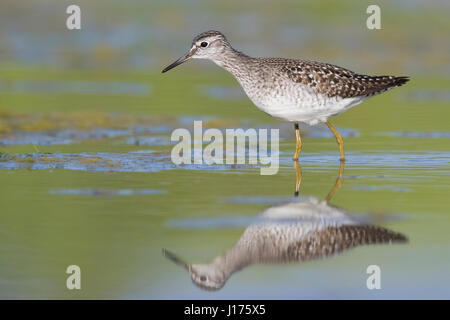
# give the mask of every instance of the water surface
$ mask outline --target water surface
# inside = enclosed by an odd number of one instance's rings
[[[79,0],[87,21],[81,32],[68,32],[61,17],[67,5],[57,1],[42,3],[3,0],[0,4],[0,183],[0,298],[75,299],[141,298],[150,299],[339,299],[450,298],[450,213],[449,64],[449,7],[441,1],[391,1],[382,5],[383,28],[375,31],[366,29],[365,20],[366,2],[282,1],[275,6],[265,2],[255,11],[254,3],[231,0],[206,6],[204,1],[168,3],[160,0],[135,3]],[[274,120],[253,106],[232,77],[209,62],[192,61],[162,76],[161,69],[188,49],[193,34],[219,25],[237,48],[253,56],[283,56],[331,62],[361,73],[412,76],[408,84],[377,96],[331,120],[344,137],[347,160],[341,173],[336,142],[326,126],[301,126],[304,147],[300,158],[301,184],[291,159],[294,148],[293,125]],[[280,170],[274,176],[260,176],[260,165],[176,165],[169,159],[173,146],[170,135],[176,127],[192,130],[194,120],[202,120],[205,128],[280,128]],[[255,240],[248,248],[253,255],[223,281],[212,291],[184,268],[188,264],[204,266],[235,251],[241,238],[263,225],[268,231],[283,230],[297,234],[310,229],[317,238],[308,238],[323,254],[306,255],[301,241],[291,242],[288,251],[270,241],[266,258]],[[78,264],[82,273],[81,290],[66,289],[66,267]],[[367,290],[367,269],[372,264],[381,268],[381,290]],[[365,243],[357,236],[366,230],[370,240]],[[352,221],[352,227],[340,229],[342,221]],[[240,261],[234,253],[229,261]],[[324,225],[330,233],[319,232]]]

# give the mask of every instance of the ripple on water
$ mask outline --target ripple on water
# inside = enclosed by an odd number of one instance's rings
[[[166,170],[194,170],[213,171],[246,170],[253,167],[249,165],[218,165],[196,164],[185,164],[177,165],[172,162],[169,155],[163,154],[158,154],[151,151],[136,151],[128,153],[54,153],[48,154],[40,153],[18,154],[0,154],[0,169],[34,169],[38,170],[47,169],[60,169],[96,172],[156,172]]]
[[[377,186],[371,185],[362,185],[354,188],[353,189],[353,190],[368,191],[384,191],[403,192],[411,192],[412,190],[408,188],[397,187],[388,185]]]
[[[390,178],[394,175],[381,174],[375,175],[345,175],[345,173],[342,177],[345,179],[357,179],[378,178],[376,179],[385,178]]]
[[[297,200],[303,197],[298,197],[282,196],[278,197],[270,196],[256,196],[252,197],[237,196],[235,197],[226,198],[225,200],[226,202],[244,204],[269,204],[271,205],[280,204],[294,200]]]
[[[236,216],[232,217],[224,217],[210,218],[188,219],[174,219],[167,221],[167,225],[169,228],[180,229],[207,229],[226,228],[230,228],[245,227],[255,222],[257,218],[253,217]]]
[[[116,190],[106,189],[57,189],[50,192],[51,194],[66,195],[71,195],[94,196],[120,196],[143,195],[150,195],[163,194],[168,193],[163,190],[151,189],[120,189]]]
[[[417,138],[450,138],[450,132],[446,131],[436,131],[422,132],[418,132],[410,131],[412,132],[402,131],[398,131],[396,132],[390,132],[385,134],[385,135],[395,137]]]
[[[424,151],[420,153],[404,153],[400,151],[383,150],[375,152],[346,152],[346,167],[350,165],[354,168],[361,167],[385,167],[398,168],[425,167],[434,168],[448,166],[450,163],[450,152],[430,151]],[[303,164],[318,165],[334,165],[340,162],[338,152],[323,152],[319,153],[301,153],[301,161]],[[280,159],[280,165],[291,167],[292,163],[291,153],[285,151]]]
[[[171,219],[166,222],[167,227],[175,229],[184,229],[188,230],[203,229],[237,228],[247,227],[254,224],[265,223],[310,223],[312,218],[305,217],[285,218],[287,217],[274,218],[270,218],[259,215],[254,216],[228,216],[208,218],[193,218]],[[356,214],[348,213],[349,216],[361,223],[383,223],[387,221],[395,221],[408,219],[407,214],[389,213],[380,214],[376,213],[370,213]]]
[[[0,145],[25,145],[30,144],[47,146],[45,145],[66,145],[81,142],[82,140],[105,139],[126,136],[131,136],[136,134],[155,133],[165,133],[170,131],[170,127],[166,126],[138,126],[132,129],[120,129],[98,128],[94,128],[90,130],[83,130],[69,129],[45,131],[18,131],[6,134],[0,134]]]
[[[62,169],[101,172],[111,171],[126,172],[153,172],[178,169],[185,170],[220,171],[227,171],[227,173],[242,173],[249,170],[259,172],[261,167],[267,167],[268,165],[233,164],[219,164],[209,165],[204,163],[198,164],[186,164],[176,165],[171,160],[170,154],[161,153],[150,150],[139,150],[126,153],[47,153],[7,154],[0,154],[0,169]],[[408,153],[381,151],[377,153],[361,153],[351,152],[347,153],[346,166],[357,168],[381,167],[402,169],[415,167],[436,169],[447,168],[450,163],[450,152],[442,152],[432,151],[420,153]],[[337,153],[332,152],[314,154],[302,153],[301,164],[320,166],[317,168],[327,169],[331,166],[335,166],[339,161]],[[292,160],[290,152],[284,152],[279,159],[280,168],[292,168]],[[192,154],[196,154],[198,150],[194,150]]]

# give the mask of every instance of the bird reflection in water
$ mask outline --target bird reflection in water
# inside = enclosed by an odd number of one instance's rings
[[[332,256],[361,245],[399,243],[408,241],[404,235],[379,226],[361,223],[351,216],[344,210],[328,203],[341,186],[343,182],[344,163],[341,162],[338,176],[334,185],[325,200],[321,201],[314,197],[310,197],[271,207],[262,212],[255,223],[248,226],[236,244],[224,254],[217,257],[210,263],[202,264],[190,264],[163,248],[163,254],[170,260],[188,271],[194,284],[205,290],[220,290],[232,274],[244,268],[254,264],[269,264],[298,263]],[[296,173],[295,195],[298,196],[302,176],[302,172],[298,162],[294,162]]]

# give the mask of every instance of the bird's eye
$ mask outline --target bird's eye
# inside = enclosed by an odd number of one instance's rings
[[[207,277],[206,279],[206,276],[201,276],[200,279],[202,281],[206,281]]]
[[[208,45],[208,43],[206,42],[202,42],[201,45],[201,47],[207,47]]]

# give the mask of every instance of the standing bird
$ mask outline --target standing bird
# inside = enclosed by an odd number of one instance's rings
[[[190,59],[209,59],[232,74],[238,81],[248,96],[259,109],[276,118],[294,123],[296,139],[296,147],[293,160],[297,161],[302,148],[299,126],[299,122],[314,125],[320,123],[326,123],[335,136],[340,149],[340,160],[345,161],[343,138],[327,119],[340,114],[370,97],[381,93],[395,87],[400,86],[409,81],[409,77],[383,76],[371,76],[358,74],[344,68],[330,64],[296,59],[274,58],[252,58],[236,50],[232,47],[223,34],[217,31],[207,31],[196,36],[193,40],[189,52],[162,70],[163,73],[177,66]]]

